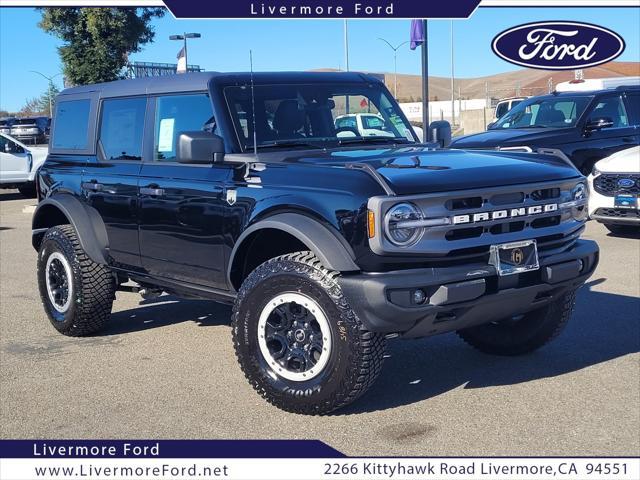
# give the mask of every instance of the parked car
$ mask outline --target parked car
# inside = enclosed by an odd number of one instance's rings
[[[582,174],[588,175],[597,161],[621,150],[640,144],[640,87],[635,86],[587,92],[567,92],[529,98],[519,104],[484,132],[456,138],[451,144],[451,148],[466,149],[505,149],[527,151],[535,151],[541,148],[553,149],[562,154],[576,166]]]
[[[595,242],[580,239],[587,216],[587,182],[574,168],[555,156],[502,152],[471,152],[431,148],[419,143],[399,105],[379,79],[358,73],[198,73],[120,81],[64,90],[57,98],[49,155],[38,176],[40,201],[33,218],[33,246],[38,252],[37,278],[43,306],[53,326],[65,336],[89,335],[106,326],[116,290],[139,291],[147,296],[169,292],[177,296],[203,298],[233,304],[232,335],[236,356],[250,384],[269,402],[287,411],[321,415],[349,404],[369,389],[381,371],[387,337],[417,338],[455,331],[468,343],[483,352],[501,355],[525,354],[542,346],[559,334],[571,315],[577,290],[595,270],[599,252]],[[340,137],[333,122],[335,107],[358,94],[379,111],[392,135]],[[451,130],[439,125],[430,138],[443,138]]]
[[[43,147],[29,147],[8,135],[0,132],[0,188],[16,188],[24,195],[30,197],[35,196],[35,176],[38,169],[45,161],[47,154],[47,148]]]
[[[526,99],[526,97],[514,97],[512,98],[502,99],[496,104],[494,114],[494,122],[501,118],[513,108]]]
[[[636,232],[640,234],[640,145],[616,153],[596,163],[592,173],[588,178],[591,194],[589,200],[589,214],[591,218],[605,225],[612,233],[619,234]]]
[[[47,117],[34,117],[30,118],[18,118],[12,126],[11,129],[11,136],[21,141],[34,145],[47,143],[47,131],[50,125],[50,119]]]
[[[347,114],[336,117],[335,121],[335,125],[338,137],[363,136],[377,136],[394,137],[394,133],[393,128],[386,124],[384,119],[380,114],[366,113],[357,113],[355,114]]]
[[[8,135],[10,135],[12,126],[15,122],[16,118],[14,117],[6,117],[8,118],[4,118],[0,119],[0,133]]]

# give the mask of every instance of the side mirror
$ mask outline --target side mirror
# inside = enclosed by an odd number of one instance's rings
[[[612,117],[596,117],[598,118],[593,118],[588,121],[586,125],[585,130],[589,132],[606,128],[611,128],[614,124]]]
[[[487,129],[490,129],[494,127],[496,123],[497,122],[491,122],[487,125]]]
[[[225,150],[223,138],[210,132],[198,131],[188,131],[179,133],[176,152],[176,159],[179,163],[192,164],[204,164],[221,163],[224,158]]]
[[[439,144],[441,148],[446,148],[451,144],[452,136],[451,125],[446,121],[433,121],[429,126],[429,141]]]

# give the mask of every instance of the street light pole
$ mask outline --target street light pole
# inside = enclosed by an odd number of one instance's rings
[[[59,73],[55,75],[51,76],[44,75],[44,74],[38,71],[31,71],[29,72],[37,74],[48,80],[48,99],[49,107],[48,116],[51,117],[52,115],[52,108],[53,104],[52,100],[53,86],[53,79],[62,74],[63,73]]]
[[[377,38],[382,41],[386,44],[393,50],[394,60],[394,96],[397,100],[397,52],[401,47],[410,41],[406,41],[401,43],[394,47],[390,42],[383,38]]]
[[[451,20],[450,32],[451,36],[451,106],[452,110],[451,114],[452,124],[453,126],[455,123],[455,97],[454,76],[455,78],[454,69],[454,41],[453,24],[453,20]]]
[[[187,43],[187,39],[194,38],[202,38],[200,33],[185,33],[181,35],[172,35],[168,38],[171,40],[179,40],[183,41],[183,45],[185,62],[185,73],[189,72],[188,71],[188,62]]]

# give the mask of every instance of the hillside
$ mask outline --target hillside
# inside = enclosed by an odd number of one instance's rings
[[[469,78],[455,78],[456,99],[459,87],[462,98],[486,98],[488,88],[489,97],[502,98],[513,96],[519,91],[519,95],[533,95],[547,93],[550,79],[554,85],[574,78],[574,71],[548,71],[529,69],[522,69],[517,71],[502,73],[485,77]],[[640,76],[640,62],[612,62],[584,70],[584,78],[602,78],[624,76]],[[401,101],[418,101],[421,97],[421,77],[417,75],[402,74],[398,73],[398,96]],[[450,99],[450,78],[429,76],[429,94],[431,100],[445,100]],[[386,85],[393,91],[394,79],[393,73],[384,72],[379,75],[384,75]],[[318,69],[328,71],[334,69]]]

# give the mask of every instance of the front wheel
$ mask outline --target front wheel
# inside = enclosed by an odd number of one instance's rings
[[[36,190],[35,183],[33,182],[28,182],[18,186],[18,189],[21,195],[28,198],[35,198],[37,193]]]
[[[82,249],[75,230],[72,225],[61,225],[49,229],[44,236],[39,250],[37,270],[40,295],[46,312],[52,324],[60,333],[70,336],[84,336],[100,330],[106,323],[111,312],[115,289],[114,277],[108,267],[93,262]]]
[[[249,382],[260,395],[274,405],[286,411],[305,414],[325,414],[350,404],[362,395],[375,381],[381,370],[384,351],[384,337],[366,330],[347,302],[336,279],[339,274],[327,270],[311,252],[298,252],[269,260],[252,272],[242,284],[233,311],[233,341],[239,363]]]
[[[571,316],[575,302],[576,290],[571,290],[543,307],[525,314],[500,320],[487,324],[460,330],[456,333],[468,344],[485,353],[498,355],[509,356],[519,355],[531,352],[541,347],[556,337],[563,330]]]

